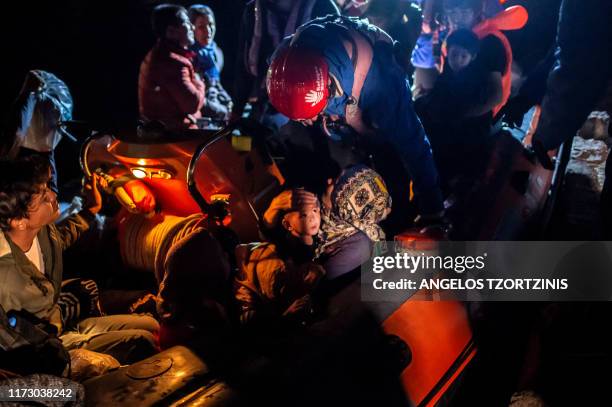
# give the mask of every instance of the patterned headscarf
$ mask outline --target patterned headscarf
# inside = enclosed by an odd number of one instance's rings
[[[363,165],[358,165],[343,171],[335,183],[331,198],[332,204],[331,211],[322,213],[322,225],[319,234],[322,244],[318,249],[318,254],[322,253],[329,247],[342,240],[358,232],[363,232],[374,242],[385,240],[385,235],[378,223],[385,219],[391,206],[391,198],[382,177],[373,170]]]

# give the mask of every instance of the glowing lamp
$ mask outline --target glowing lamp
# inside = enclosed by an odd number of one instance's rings
[[[139,179],[141,179],[146,178],[148,174],[147,174],[146,170],[145,170],[141,168],[132,168],[131,171],[134,176]]]

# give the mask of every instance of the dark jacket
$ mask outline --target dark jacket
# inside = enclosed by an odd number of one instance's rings
[[[577,0],[564,0],[561,7],[557,39],[556,62],[549,76],[546,94],[543,101],[540,121],[533,142],[540,142],[545,149],[550,150],[556,148],[566,140],[574,136],[604,93],[612,76],[612,27],[609,22],[612,17],[612,3],[608,0],[596,0],[588,2]]]
[[[422,21],[421,9],[411,0],[399,0],[394,3],[395,7],[391,9],[387,9],[389,1],[382,1],[377,3],[371,2],[363,17],[368,18],[373,24],[378,25],[377,19],[383,14],[386,21],[386,26],[379,25],[397,42],[395,45],[395,54],[397,61],[409,76],[414,70],[410,60],[414,48],[421,31]],[[375,4],[379,6],[374,8]]]
[[[164,122],[169,129],[195,128],[195,119],[201,117],[200,109],[203,107],[205,99],[205,84],[196,74],[189,58],[190,51],[184,50],[161,40],[151,49],[140,66],[138,93],[140,115],[147,120],[158,120]]]
[[[261,18],[261,28],[262,32],[257,61],[257,71],[255,75],[249,70],[249,55],[255,36],[256,25],[255,0],[247,4],[243,14],[240,27],[236,69],[234,93],[235,108],[241,112],[246,102],[252,97],[266,98],[265,85],[265,79],[269,59],[277,46],[271,36],[267,24],[267,18]],[[317,17],[333,14],[338,15],[339,11],[333,0],[296,0],[294,7],[300,7],[298,18],[298,22],[305,22]],[[269,7],[268,3],[275,3],[271,1],[261,1],[264,6],[261,15],[266,15]],[[313,3],[312,10],[308,15],[309,3]],[[286,19],[280,28],[280,30],[285,30]],[[282,32],[279,39],[282,40],[284,36]],[[281,13],[273,13],[280,17]]]
[[[408,172],[412,179],[419,202],[421,213],[426,214],[437,213],[443,209],[441,192],[439,188],[438,175],[433,161],[429,142],[421,124],[414,111],[410,89],[404,72],[395,59],[392,45],[384,41],[377,41],[373,47],[373,58],[358,99],[358,107],[362,113],[364,124],[376,135],[365,137],[373,144],[383,144],[387,150],[392,149],[400,160],[400,168],[396,168],[393,172],[400,173]],[[339,22],[323,20],[306,25],[297,39],[296,45],[320,50],[328,63],[330,72],[339,80],[344,95],[329,100],[325,113],[345,117],[345,109],[352,91],[354,78],[354,70],[353,63],[343,45],[345,26],[352,30],[375,31],[365,20],[343,20]],[[393,175],[387,171],[376,168],[386,181]],[[405,177],[404,188],[404,195],[408,196],[408,182]]]

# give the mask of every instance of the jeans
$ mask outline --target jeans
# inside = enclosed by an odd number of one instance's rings
[[[123,364],[130,364],[153,355],[157,352],[156,337],[159,330],[159,324],[154,318],[142,315],[112,315],[108,316],[87,318],[79,322],[74,330],[66,332],[60,337],[67,350],[81,348],[111,355]]]

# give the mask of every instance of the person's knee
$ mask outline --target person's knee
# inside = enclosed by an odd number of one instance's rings
[[[159,332],[160,326],[158,321],[152,317],[147,315],[125,315],[121,316],[115,316],[124,319],[123,329],[134,330],[140,330],[149,332],[153,334],[158,334]]]
[[[143,316],[139,316],[138,327],[140,327],[136,329],[141,329],[149,332],[153,334],[158,334],[160,329],[160,325],[158,321],[152,317],[147,315],[141,315]]]
[[[156,342],[156,338],[154,334],[148,331],[144,330],[130,330],[128,335],[126,335],[126,341],[141,345],[145,348],[157,348]]]
[[[355,240],[351,249],[355,251],[360,254],[360,265],[366,262],[371,257],[373,248],[373,243],[366,234],[360,232],[355,236]]]
[[[368,236],[361,232],[358,232],[338,244],[337,250],[331,255],[323,265],[327,273],[326,279],[333,279],[358,268],[370,258],[372,251],[373,245]]]
[[[157,335],[149,331],[142,329],[121,329],[93,335],[86,340],[81,341],[76,347],[111,355],[123,364],[130,364],[158,353],[157,339]]]
[[[344,246],[342,250],[349,256],[354,259],[355,268],[360,266],[368,260],[371,256],[373,247],[373,243],[366,234],[362,232],[358,232],[346,240]]]
[[[127,347],[122,363],[133,363],[146,358],[155,354],[159,351],[156,337],[151,331],[134,329],[126,331],[124,333],[122,342],[126,343]]]

